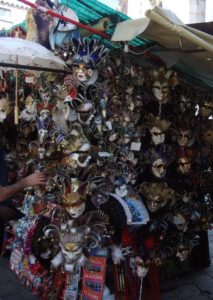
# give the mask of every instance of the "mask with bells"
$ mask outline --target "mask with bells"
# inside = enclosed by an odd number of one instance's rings
[[[171,94],[170,89],[176,85],[178,81],[177,79],[177,75],[174,71],[170,70],[167,70],[163,67],[162,67],[157,70],[151,71],[151,74],[152,90],[155,97],[159,102],[159,103],[164,104],[170,101],[171,97]]]
[[[71,45],[73,53],[74,51],[74,55],[72,58],[72,64],[74,67],[74,73],[78,81],[82,82],[88,85],[92,84],[97,80],[98,76],[98,71],[96,67],[107,55],[107,50],[104,46],[99,44],[97,40],[93,39],[89,40],[91,41],[84,39],[86,38],[80,39],[76,39],[72,38],[72,43]]]
[[[9,105],[8,99],[4,97],[5,98],[1,97],[3,98],[0,98],[0,123],[2,123],[6,118],[9,113],[10,110]]]
[[[168,187],[167,183],[160,182],[158,183],[144,182],[146,183],[141,184],[140,189],[141,194],[146,198],[146,203],[149,211],[151,212],[155,212],[162,208],[168,203],[172,203],[174,200],[174,191],[170,188]]]

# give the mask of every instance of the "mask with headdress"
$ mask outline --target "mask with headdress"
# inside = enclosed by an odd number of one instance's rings
[[[144,154],[145,159],[145,163],[149,165],[154,176],[158,178],[163,178],[166,174],[166,169],[168,165],[172,162],[173,158],[173,154],[172,149],[170,146],[163,144],[162,144],[157,148],[149,148]]]
[[[107,55],[107,49],[96,40],[92,38],[89,42],[86,38],[78,39],[76,39],[72,38],[71,43],[71,50],[74,54],[71,58],[71,64],[74,68],[74,72],[76,77],[79,82],[83,82],[88,85],[93,83],[97,80],[98,76],[98,72],[97,68],[96,68],[99,64]]]

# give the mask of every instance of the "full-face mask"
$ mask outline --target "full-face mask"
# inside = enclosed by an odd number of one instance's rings
[[[159,102],[159,103],[164,104],[168,103],[170,101],[171,95],[170,89],[177,84],[177,75],[174,71],[170,70],[167,70],[163,67],[162,67],[157,70],[151,71],[152,90],[155,97]]]
[[[181,94],[183,95],[180,95],[179,105],[180,109],[181,114],[182,113],[191,112],[192,108],[192,104],[191,99],[186,96],[187,95]]]
[[[177,137],[177,141],[179,145],[179,146],[184,147],[189,147],[193,145],[195,138],[191,129],[180,129]]]
[[[163,182],[158,183],[144,182],[140,187],[140,191],[142,195],[146,198],[146,203],[149,211],[151,212],[155,212],[166,205],[167,203],[172,201],[173,199],[174,201],[174,191],[170,188],[168,187],[167,183],[161,183]]]
[[[185,245],[184,244],[180,244],[177,249],[176,256],[181,262],[186,261],[190,253],[190,252],[189,248]]]
[[[208,117],[212,116],[213,112],[213,100],[211,99],[205,99],[207,100],[203,100],[199,106],[199,111],[200,115],[204,118],[210,118]]]
[[[149,114],[147,118],[147,123],[146,121],[150,133],[152,142],[154,145],[158,145],[163,143],[165,139],[165,133],[166,131],[169,127],[171,123],[171,122],[161,118],[157,116],[157,117],[151,114]]]
[[[183,231],[183,232],[187,230],[187,221],[184,215],[180,213],[176,213],[173,217],[173,223],[179,231]]]
[[[72,38],[72,43],[71,47],[74,52],[74,54],[71,59],[73,67],[74,67],[74,73],[77,80],[86,84],[87,85],[92,84],[97,80],[98,76],[98,71],[95,67],[106,57],[107,53],[106,47],[97,43],[99,42],[94,39],[93,39],[89,41],[84,38],[82,39],[76,39]]]
[[[191,162],[189,158],[187,157],[182,157],[178,159],[178,171],[183,174],[188,174],[191,170]]]
[[[147,274],[149,269],[150,263],[150,261],[149,260],[143,261],[145,260],[141,258],[143,257],[137,256],[135,257],[131,257],[130,260],[130,267],[132,268],[133,274],[137,276],[139,278],[144,278]]]
[[[30,95],[26,98],[25,103],[25,107],[23,111],[21,112],[20,117],[22,119],[27,122],[35,120],[37,113],[37,109],[35,100]]]
[[[161,159],[156,159],[158,160],[154,161],[151,167],[152,173],[158,178],[163,178],[165,176],[166,172],[166,163]]]
[[[158,148],[150,148],[146,151],[144,155],[146,160],[147,160],[147,164],[149,164],[153,175],[158,178],[162,178],[165,176],[167,167],[170,162],[172,161],[173,157],[172,149],[168,146],[164,144],[160,144]]]

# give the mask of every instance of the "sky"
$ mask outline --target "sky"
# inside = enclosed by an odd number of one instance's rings
[[[98,0],[101,2],[105,4],[114,9],[116,9],[118,6],[119,0]]]

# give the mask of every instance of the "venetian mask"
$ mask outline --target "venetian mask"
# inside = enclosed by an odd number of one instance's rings
[[[183,244],[180,244],[177,249],[176,256],[176,258],[177,256],[182,263],[184,261],[187,260],[189,253],[190,252],[188,247]]]
[[[212,145],[213,143],[213,128],[206,128],[203,132],[201,137],[203,142],[207,144]]]
[[[78,81],[79,80],[81,82],[90,84],[94,83],[97,79],[98,75],[97,71],[90,68],[87,68],[85,65],[81,64],[79,66],[75,68],[74,73]]]
[[[77,192],[72,192],[65,195],[64,196],[64,203],[66,210],[70,216],[71,217],[74,219],[76,219],[82,215],[84,213],[85,209],[85,202],[82,198],[82,196]]]
[[[34,100],[31,96],[29,96],[26,98],[25,105],[26,109],[29,114],[33,114],[35,112],[36,108],[36,104]]]
[[[188,130],[181,129],[179,132],[177,139],[177,141],[179,145],[179,146],[184,147],[190,147],[194,142],[194,137],[191,130],[187,129]]]
[[[1,98],[0,101],[0,123],[2,123],[6,118],[9,112],[9,106],[8,99],[6,98]]]
[[[160,129],[156,127],[152,127],[154,128],[151,128],[150,132],[152,141],[154,144],[155,145],[157,145],[163,143],[165,139],[165,133]]]
[[[145,262],[141,257],[137,256],[134,258],[130,258],[130,265],[133,271],[133,274],[140,278],[144,278],[147,274],[149,269],[150,262],[149,260]]]
[[[40,112],[39,120],[40,118],[41,122],[45,122],[48,118],[49,120],[50,115],[50,111],[47,109],[42,109]]]
[[[160,83],[159,81],[155,81],[153,84],[152,89],[154,95],[159,102],[164,104],[168,102],[170,98],[170,90],[168,82],[166,82]]]
[[[152,83],[152,90],[155,97],[159,102],[159,103],[164,104],[170,101],[171,95],[170,88],[176,85],[178,81],[177,79],[177,75],[174,71],[170,70],[167,70],[163,67],[162,67],[157,70],[151,71]]]
[[[156,160],[155,160],[152,165],[151,169],[153,174],[158,178],[163,178],[165,176],[166,172],[166,166],[165,162],[161,159],[160,158]]]
[[[186,174],[190,172],[191,168],[191,163],[188,157],[181,157],[178,161],[178,171],[183,174]]]
[[[179,106],[180,107],[180,111],[181,113],[190,112],[192,108],[192,103],[190,99],[186,96],[183,94],[184,95],[180,95]]]
[[[178,213],[174,215],[173,218],[173,223],[177,228],[180,231],[186,231],[187,229],[187,222],[185,218],[182,214]]]
[[[158,145],[163,143],[165,139],[165,133],[166,131],[169,127],[171,123],[172,122],[165,120],[167,119],[162,119],[158,116],[154,116],[153,114],[149,114],[147,117],[147,126],[149,127],[149,131],[151,136],[152,141],[154,145]]]
[[[155,212],[166,205],[168,202],[173,200],[174,198],[174,191],[168,187],[167,183],[160,182],[158,183],[144,182],[140,187],[140,193],[146,197],[146,203],[148,208],[150,212]]]
[[[201,116],[205,118],[208,118],[212,115],[213,111],[213,104],[212,100],[204,100],[202,104],[200,106],[200,112]]]

